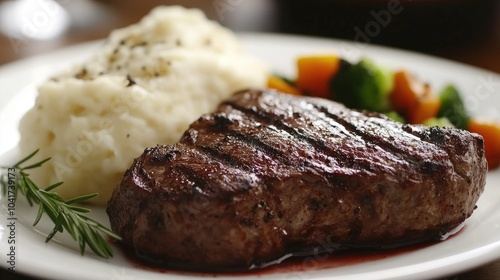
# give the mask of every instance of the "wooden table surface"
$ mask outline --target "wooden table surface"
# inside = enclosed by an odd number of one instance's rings
[[[154,6],[162,4],[181,4],[185,6],[201,8],[213,19],[237,31],[252,31],[296,33],[355,40],[354,28],[370,22],[373,11],[378,12],[380,7],[397,0],[383,1],[379,0],[367,1],[357,0],[347,4],[342,0],[338,0],[340,7],[332,8],[327,12],[338,11],[328,14],[322,7],[326,1],[314,0],[305,1],[295,0],[286,1],[274,0],[219,0],[205,1],[201,0],[167,1],[156,0],[144,1],[119,1],[109,0],[96,2],[80,1],[59,1],[63,6],[78,23],[60,36],[49,40],[30,39],[23,37],[16,38],[12,33],[0,34],[0,65],[74,44],[90,40],[105,38],[110,30],[136,22]],[[455,0],[463,3],[458,10],[441,6],[433,10],[433,6],[425,7],[425,15],[421,12],[412,12],[414,2],[401,0],[400,4],[406,9],[400,15],[393,15],[393,22],[369,43],[390,45],[419,51],[500,73],[500,0],[478,0],[475,5],[485,5],[484,10],[477,9],[477,18],[470,18],[471,10],[476,10],[465,5],[474,0]],[[500,280],[500,259],[489,264],[455,275],[440,279],[473,280]],[[35,279],[16,273],[10,273],[0,269],[0,279]],[[92,18],[90,22],[83,20],[80,13],[89,7],[98,9],[99,13],[91,13]],[[448,28],[440,31],[431,27],[448,24]],[[435,0],[443,5],[452,0]],[[408,34],[419,34],[415,41]],[[3,4],[8,1],[0,1],[0,17]],[[0,27],[5,27],[6,23],[0,19]],[[428,26],[418,25],[423,22],[431,22]],[[468,11],[458,16],[457,11]],[[334,21],[340,16],[344,16],[341,21]],[[428,28],[432,28],[426,31],[417,28]],[[345,8],[355,2],[354,9],[350,6]],[[452,11],[452,16],[444,11]],[[433,19],[432,14],[439,14]],[[304,2],[308,2],[308,6],[304,6]],[[377,6],[371,6],[374,2]],[[415,19],[421,19],[414,23]]]

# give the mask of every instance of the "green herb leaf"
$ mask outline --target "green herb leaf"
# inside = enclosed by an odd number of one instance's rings
[[[30,205],[38,204],[39,208],[33,224],[35,227],[39,222],[45,213],[53,223],[54,227],[47,237],[45,242],[49,242],[58,232],[62,233],[65,229],[78,244],[82,255],[83,255],[87,246],[93,250],[99,256],[105,258],[109,258],[113,256],[112,248],[101,235],[101,233],[106,234],[117,240],[121,240],[121,238],[103,225],[83,214],[90,213],[90,209],[78,206],[72,204],[85,201],[97,195],[96,193],[81,196],[67,200],[63,200],[58,194],[51,191],[64,183],[61,182],[53,184],[43,189],[37,186],[29,177],[28,170],[40,167],[51,159],[48,158],[26,166],[21,166],[35,156],[39,150],[37,150],[32,153],[21,160],[11,167],[0,167],[0,171],[4,171],[10,168],[15,168],[17,172],[16,188],[27,200]],[[8,184],[8,177],[4,174],[0,174],[0,185],[5,191]]]

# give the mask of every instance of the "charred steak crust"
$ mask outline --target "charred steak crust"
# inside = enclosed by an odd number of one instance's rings
[[[337,103],[321,99],[291,96],[272,91],[249,90],[236,93],[213,113],[205,115],[191,125],[178,144],[148,148],[133,164],[112,196],[107,209],[112,229],[122,237],[125,244],[134,248],[139,256],[168,264],[213,270],[232,267],[244,267],[272,260],[290,252],[311,250],[325,244],[355,246],[381,246],[436,238],[457,226],[470,216],[484,187],[487,169],[483,148],[483,140],[479,135],[452,128],[432,128],[416,125],[402,125],[376,113],[352,111]]]

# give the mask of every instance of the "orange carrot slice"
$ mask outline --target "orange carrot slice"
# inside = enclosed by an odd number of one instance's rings
[[[485,151],[485,155],[490,169],[497,168],[500,164],[500,124],[490,121],[484,121],[476,119],[471,119],[468,123],[468,130],[479,134],[483,137],[484,141]]]
[[[334,55],[315,55],[311,56],[307,56],[299,57],[297,61],[297,87],[303,92],[314,96],[331,99],[330,92],[330,81],[337,72],[340,65],[340,58]]]
[[[270,76],[267,81],[267,86],[268,88],[277,90],[281,92],[290,94],[295,95],[302,95],[302,94],[299,90],[288,83],[281,78],[276,76]]]
[[[390,95],[391,103],[395,110],[403,115],[404,115],[408,122],[413,124],[422,123],[428,119],[436,117],[440,107],[440,101],[437,95],[432,91],[428,85],[419,81],[405,71],[399,71],[394,74],[394,88]]]

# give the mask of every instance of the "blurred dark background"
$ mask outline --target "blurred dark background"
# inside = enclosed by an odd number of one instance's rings
[[[196,7],[205,11],[209,17],[236,31],[276,32],[309,35],[343,39],[365,43],[385,45],[422,52],[466,63],[500,73],[500,0],[209,0],[160,1],[104,0],[95,1],[83,0],[15,0],[13,1],[0,1],[0,65],[29,55],[38,54],[64,46],[94,39],[104,38],[112,29],[128,25],[137,21],[153,7],[158,5],[181,4],[188,7]],[[50,29],[45,26],[47,21],[54,22],[58,31],[44,39],[37,38],[37,31]],[[63,12],[57,13],[51,2],[58,4]],[[31,14],[25,6],[31,7]]]
[[[319,36],[353,39],[361,30],[366,34],[371,33],[371,43],[381,44],[428,52],[450,49],[460,46],[469,47],[476,42],[489,36],[500,35],[498,28],[495,22],[495,15],[499,15],[497,8],[498,0],[433,0],[393,1],[387,0],[357,1],[339,0],[335,1],[317,0],[310,1],[284,0],[277,0],[281,8],[278,12],[278,29],[290,33],[312,34]]]
[[[155,6],[162,5],[181,4],[187,7],[196,7],[202,9],[211,18],[236,31],[273,32],[309,35],[344,39],[356,42],[391,46],[425,53],[461,62],[500,73],[500,0],[315,0],[202,0],[166,1],[152,0],[145,1],[119,0],[16,0],[8,1],[0,0],[0,65],[20,59],[86,41],[105,38],[112,29],[122,27],[136,22]],[[445,279],[476,280],[500,279],[500,260],[491,264]],[[19,274],[9,274],[4,270],[0,270],[0,279],[33,279]]]
[[[365,0],[339,0],[335,1],[323,0],[304,1],[294,0],[278,0],[279,5],[277,26],[279,31],[345,39],[397,47],[427,53],[452,59],[500,72],[500,1],[494,0],[415,0],[411,1]]]

